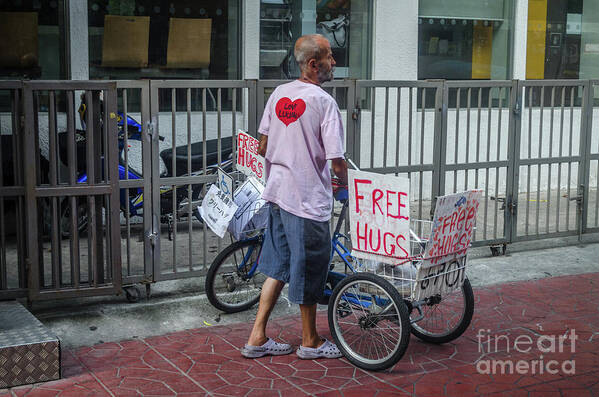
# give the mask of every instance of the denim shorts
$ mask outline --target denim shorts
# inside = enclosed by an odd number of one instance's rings
[[[269,277],[289,284],[288,298],[290,302],[298,304],[315,304],[322,298],[326,281],[331,253],[331,239],[328,221],[320,222],[296,216],[271,203],[270,206],[268,224],[258,267],[259,271]]]

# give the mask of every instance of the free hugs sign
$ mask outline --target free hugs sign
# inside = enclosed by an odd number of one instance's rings
[[[350,229],[353,255],[359,258],[368,259],[393,264],[410,256],[409,183],[409,178],[386,175],[354,170],[348,170]]]

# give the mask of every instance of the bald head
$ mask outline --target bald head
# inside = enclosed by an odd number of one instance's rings
[[[294,49],[294,56],[301,70],[305,72],[308,62],[312,59],[319,61],[328,54],[330,46],[328,40],[319,34],[303,35],[296,41]]]

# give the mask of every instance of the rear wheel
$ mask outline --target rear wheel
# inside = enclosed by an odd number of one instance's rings
[[[347,277],[338,283],[331,297],[328,309],[328,316],[330,331],[337,346],[348,360],[358,367],[369,370],[382,370],[390,367],[397,363],[404,354],[408,346],[410,334],[410,325],[408,312],[404,302],[397,290],[387,281],[380,277],[369,273],[357,273]]]
[[[61,236],[64,238],[70,238],[71,234],[72,227],[71,210],[70,200],[66,199],[61,205],[60,212],[60,226]],[[77,228],[80,233],[85,231],[87,229],[88,221],[87,204],[78,200],[76,207],[77,215],[75,221]]]
[[[420,339],[427,342],[439,344],[451,341],[462,335],[468,327],[472,319],[474,308],[474,299],[472,287],[468,279],[466,278],[461,288],[442,296],[433,297],[428,299],[426,304],[421,306],[422,310],[423,318],[419,321],[412,324],[412,333]]]
[[[226,248],[215,259],[208,271],[205,283],[206,294],[211,304],[218,309],[228,313],[234,313],[249,309],[259,301],[262,285],[266,277],[255,269],[262,247],[262,242],[261,238],[237,241]]]

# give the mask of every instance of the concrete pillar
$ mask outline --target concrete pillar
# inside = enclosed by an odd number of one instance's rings
[[[374,0],[373,37],[372,45],[373,49],[372,78],[376,80],[416,80],[418,76],[418,0]]]
[[[259,73],[260,24],[260,0],[243,0],[242,16],[243,20],[242,33],[242,79],[259,79]]]
[[[89,56],[88,33],[88,6],[87,1],[68,1],[69,31],[68,29],[69,41],[69,49],[70,59],[65,60],[70,63],[70,72],[68,78],[72,80],[89,80]]]
[[[526,61],[527,41],[528,19],[528,0],[514,0],[514,9],[515,9],[513,22],[514,26],[513,33],[513,45],[512,68],[512,79],[526,79]]]

